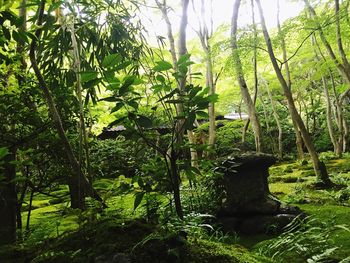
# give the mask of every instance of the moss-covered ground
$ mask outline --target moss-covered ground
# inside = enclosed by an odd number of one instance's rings
[[[230,236],[223,234],[215,237],[208,235],[189,235],[186,240],[181,235],[165,233],[163,227],[140,219],[144,211],[140,208],[134,211],[134,193],[120,195],[117,191],[118,181],[111,179],[101,179],[96,181],[94,185],[104,198],[109,207],[103,211],[90,200],[88,202],[92,208],[85,212],[69,209],[69,195],[67,186],[60,186],[47,196],[43,194],[35,195],[30,220],[30,232],[26,233],[24,241],[15,246],[0,248],[0,262],[109,262],[109,257],[118,253],[133,262],[340,262],[345,263],[350,261],[350,207],[350,158],[334,159],[324,159],[333,181],[342,187],[324,190],[313,186],[316,181],[312,167],[310,163],[304,165],[299,162],[280,163],[270,169],[270,192],[284,203],[300,207],[310,218],[326,229],[333,229],[327,232],[327,244],[324,251],[329,252],[328,261],[317,261],[317,259],[304,257],[298,249],[294,252],[280,253],[283,246],[275,248],[270,244],[276,244],[281,241],[281,237],[264,235],[254,236]],[[27,199],[23,207],[22,218],[24,227],[26,225],[28,205]],[[272,248],[277,251],[275,255],[263,250]],[[321,228],[319,238],[325,232]],[[326,251],[330,246],[332,251]],[[165,203],[167,197],[163,197]]]

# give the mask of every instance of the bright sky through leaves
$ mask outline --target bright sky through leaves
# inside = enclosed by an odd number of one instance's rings
[[[149,36],[152,42],[154,41],[155,37],[160,35],[166,37],[166,25],[161,16],[159,11],[155,8],[141,8],[142,12],[145,19],[143,19],[144,25],[149,32]],[[213,12],[213,19],[214,31],[220,24],[230,24],[234,0],[213,0],[212,8]],[[298,15],[304,7],[302,1],[297,2],[293,2],[286,0],[280,0],[280,17],[281,23],[287,19]],[[263,7],[268,28],[272,28],[276,27],[277,0],[261,0]],[[174,9],[169,14],[173,28],[173,33],[177,35],[181,11],[180,0],[177,1],[167,1],[168,3]],[[251,23],[251,12],[250,1],[242,1],[243,3],[240,9],[239,20],[238,22],[240,27]],[[190,3],[188,11],[189,19],[189,26],[187,30],[188,40],[197,36],[193,29],[197,29],[197,16]],[[200,0],[194,0],[194,2],[198,11],[200,8]],[[205,0],[207,7],[207,13],[209,13],[210,7],[210,0]],[[261,21],[256,9],[255,13],[257,22]],[[153,0],[148,1],[149,6],[156,6]]]

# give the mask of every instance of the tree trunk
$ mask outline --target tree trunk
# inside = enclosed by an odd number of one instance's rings
[[[62,143],[69,162],[73,171],[74,182],[79,182],[80,194],[81,194],[79,198],[81,199],[80,204],[84,204],[85,195],[89,195],[95,198],[100,201],[102,200],[95,191],[90,184],[82,172],[79,164],[73,152],[72,148],[68,139],[65,133],[60,116],[57,109],[50,91],[41,73],[37,63],[36,56],[36,52],[37,42],[40,38],[42,28],[41,27],[43,21],[44,11],[46,1],[42,0],[38,10],[38,28],[35,33],[36,38],[33,38],[30,47],[30,60],[34,71],[39,83],[39,85],[42,90],[48,106],[52,119]],[[78,208],[84,209],[84,205]]]
[[[325,98],[326,100],[326,116],[327,126],[329,134],[334,150],[335,154],[337,151],[337,144],[333,128],[332,115],[331,102],[328,89],[327,81],[325,77],[322,77],[322,81],[323,85]]]
[[[270,37],[268,33],[262,8],[260,0],[256,0],[258,7],[261,19],[262,30],[265,40],[270,58],[277,77],[283,89],[285,97],[287,98],[288,107],[291,117],[295,121],[299,128],[306,146],[310,155],[311,159],[313,163],[315,173],[318,179],[322,181],[325,186],[330,186],[333,184],[330,180],[324,163],[319,160],[316,150],[309,134],[308,133],[303,121],[298,113],[296,108],[294,102],[291,90],[282,74],[282,73],[275,57]]]
[[[156,3],[162,14],[162,16],[166,23],[167,29],[167,35],[170,47],[170,49],[169,49],[172,59],[172,63],[175,70],[176,71],[178,70],[177,63],[177,58],[176,51],[175,42],[173,34],[172,27],[168,14],[168,7],[165,0],[161,3],[159,0],[155,0]],[[191,146],[190,148],[191,158],[191,165],[197,167],[198,165],[198,155],[196,149]],[[192,130],[188,130],[187,133],[189,142],[191,145],[195,145],[195,142]],[[180,110],[182,109],[177,109]]]
[[[280,12],[279,0],[277,2],[277,23],[278,33],[281,39],[281,41],[282,53],[285,67],[286,81],[290,90],[291,90],[291,79],[290,75],[289,64],[287,58],[287,54],[285,40],[283,35],[282,34],[281,29],[279,16]],[[303,142],[297,123],[292,119],[293,128],[295,133],[296,141],[297,153],[298,159],[302,160],[304,159]]]
[[[326,38],[324,33],[322,27],[318,21],[318,18],[314,9],[310,4],[308,0],[304,0],[305,4],[309,11],[311,16],[318,27],[319,36],[327,51],[330,57],[336,66],[339,72],[345,81],[348,85],[348,89],[342,93],[339,97],[340,105],[342,105],[345,99],[350,93],[350,64],[345,53],[342,42],[341,33],[340,23],[339,10],[339,0],[335,0],[335,6],[336,28],[336,38],[338,49],[341,59],[341,61],[337,58],[330,44]]]
[[[213,70],[213,66],[212,53],[211,46],[209,42],[212,35],[212,28],[208,29],[206,18],[206,11],[205,7],[204,0],[201,0],[200,16],[198,14],[199,25],[200,29],[197,33],[199,37],[202,48],[205,54],[206,72],[206,86],[209,87],[209,95],[215,94],[215,84]],[[215,115],[215,106],[213,102],[210,102],[208,107],[209,121],[209,138],[208,142],[209,148],[208,157],[213,159],[213,152],[214,154],[216,132]],[[194,5],[193,7],[196,13]]]
[[[71,207],[73,208],[77,208],[84,209],[85,207],[85,203],[83,198],[80,197],[84,194],[80,191],[82,191],[82,187],[80,182],[74,177],[71,177],[68,182],[70,197],[71,203]]]
[[[326,115],[327,125],[329,133],[334,149],[334,153],[340,157],[342,156],[344,132],[343,131],[344,127],[343,122],[343,114],[341,104],[339,98],[336,91],[336,87],[331,69],[328,69],[331,81],[334,98],[334,115],[336,122],[337,132],[335,133],[333,129],[332,114],[332,105],[330,97],[328,90],[328,86],[325,77],[322,78],[324,88],[324,92],[326,100]],[[313,34],[313,44],[318,48],[315,51],[315,55],[319,62],[320,61],[319,54],[326,63],[326,58],[325,58],[315,36]],[[318,54],[317,52],[318,49]]]
[[[173,192],[175,207],[176,212],[179,218],[182,220],[184,215],[183,216],[183,211],[182,206],[180,192],[180,177],[177,164],[176,161],[177,161],[176,154],[175,152],[172,152],[172,157],[170,161],[171,171],[172,180],[173,184]]]
[[[34,196],[34,192],[35,192],[34,188],[32,188],[29,201],[28,211],[27,215],[26,228],[26,232],[28,235],[30,228],[30,221],[32,208],[32,204]]]
[[[198,169],[198,156],[197,151],[193,146],[195,143],[194,132],[192,130],[188,130],[187,132],[189,143],[191,144],[190,148],[191,160],[191,166],[193,167],[197,167]]]
[[[4,178],[5,179],[1,180],[0,191],[0,246],[13,243],[16,241],[16,220],[17,202],[17,198],[14,180],[16,176],[16,170],[14,162],[16,161],[16,149],[9,149],[10,153],[4,157],[4,171],[3,169]]]
[[[249,118],[251,122],[255,138],[255,144],[257,153],[262,151],[262,135],[261,128],[258,116],[256,112],[254,104],[249,92],[244,76],[242,64],[240,59],[238,47],[237,42],[237,22],[239,9],[241,1],[240,0],[236,0],[233,7],[232,21],[231,28],[232,26],[231,37],[231,47],[233,52],[233,56],[235,67],[235,69],[242,96],[248,111]]]
[[[80,54],[78,44],[76,40],[75,30],[74,25],[75,25],[74,20],[70,26],[72,45],[73,49],[74,65],[74,69],[76,77],[76,94],[78,98],[79,106],[79,120],[80,124],[79,135],[79,159],[80,169],[82,169],[83,160],[82,153],[84,148],[85,157],[86,169],[88,178],[91,179],[90,153],[88,142],[88,136],[87,136],[85,120],[83,100],[81,79],[80,75],[81,69]]]
[[[245,123],[244,121],[244,125],[242,129],[242,143],[245,143],[246,139],[246,135],[249,127],[250,121],[249,117],[246,121]]]
[[[282,140],[283,132],[279,116],[278,115],[276,107],[270,90],[267,84],[266,87],[268,95],[271,105],[273,112],[274,119],[275,119],[278,130],[278,155],[281,160],[283,157],[283,145]]]

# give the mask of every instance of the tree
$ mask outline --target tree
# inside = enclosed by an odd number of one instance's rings
[[[84,209],[85,205],[84,200],[85,196],[89,195],[101,200],[101,199],[96,192],[92,187],[83,173],[77,159],[76,158],[70,143],[65,133],[62,123],[61,118],[57,109],[53,98],[50,90],[47,85],[45,80],[38,66],[36,55],[37,41],[40,40],[44,15],[46,1],[42,0],[38,9],[38,13],[37,28],[35,32],[36,39],[33,39],[30,46],[30,51],[29,55],[32,66],[39,83],[39,85],[42,90],[48,105],[53,122],[57,130],[59,136],[62,141],[67,157],[70,163],[71,167],[73,171],[73,175],[70,179],[70,184],[69,182],[71,197],[71,204],[73,208],[79,208]]]
[[[319,19],[314,9],[311,5],[308,0],[304,0],[306,6],[310,13],[312,19],[316,26],[321,40],[323,44],[326,49],[329,56],[335,65],[345,82],[347,83],[348,87],[339,97],[338,101],[337,116],[338,131],[340,135],[339,134],[337,142],[336,153],[339,155],[346,150],[347,145],[348,129],[346,121],[343,116],[343,104],[345,100],[350,93],[350,64],[348,60],[343,46],[343,42],[341,34],[339,0],[335,0],[334,3],[336,31],[336,40],[338,49],[340,56],[340,61],[337,57],[330,43],[327,39],[323,30],[322,26],[319,21]]]
[[[248,114],[251,121],[255,137],[256,152],[262,152],[262,136],[260,124],[258,116],[256,112],[254,103],[250,95],[247,84],[245,79],[242,65],[239,54],[237,42],[237,22],[239,9],[241,2],[240,0],[236,0],[233,7],[232,22],[231,27],[232,25],[231,36],[231,46],[233,53],[233,58],[235,66],[235,70],[242,96],[248,110]]]
[[[156,3],[162,14],[162,16],[166,23],[167,27],[167,35],[170,46],[170,51],[169,49],[172,59],[172,64],[175,70],[178,71],[178,64],[177,66],[178,58],[177,60],[175,41],[174,39],[172,27],[168,14],[168,9],[169,7],[167,5],[166,0],[162,0],[164,1],[162,3],[157,0],[156,1]],[[195,148],[191,147],[190,149],[191,153],[191,160],[192,166],[198,166],[198,156]],[[187,130],[187,134],[188,138],[190,144],[194,145],[195,143],[194,135],[192,130]],[[181,107],[177,107],[180,109],[181,111]]]
[[[215,79],[214,81],[213,67],[212,50],[210,42],[213,33],[212,30],[214,29],[208,27],[206,20],[206,10],[204,0],[201,0],[200,12],[199,19],[199,30],[196,31],[200,40],[201,45],[205,55],[206,79],[206,86],[209,87],[209,93],[213,96],[215,93],[216,87]],[[215,131],[216,127],[215,120],[215,107],[214,102],[210,102],[208,110],[209,116],[209,142],[208,142],[210,150],[213,151],[215,143]],[[212,0],[209,4],[212,5]],[[211,19],[212,21],[212,16]]]
[[[281,45],[282,51],[285,70],[286,81],[288,85],[290,90],[291,90],[291,84],[292,86],[291,80],[291,76],[289,68],[289,63],[287,58],[287,54],[286,45],[284,37],[282,33],[279,16],[280,9],[279,4],[279,0],[277,2],[277,24],[278,34],[281,40]],[[303,142],[298,126],[295,120],[292,117],[292,122],[295,133],[296,138],[296,142],[298,157],[300,159],[304,159]]]
[[[16,170],[14,162],[16,159],[16,148],[9,149],[2,147],[0,150],[0,174],[1,178],[0,183],[0,214],[1,212],[0,221],[0,232],[1,236],[0,245],[12,243],[16,241],[16,216],[17,198],[16,194],[15,185],[13,182],[16,176]]]
[[[276,59],[273,49],[270,37],[267,29],[263,12],[260,0],[256,0],[256,1],[260,15],[261,21],[262,30],[265,40],[268,51],[269,56],[277,77],[283,89],[285,97],[286,97],[290,114],[292,119],[296,122],[301,132],[304,141],[310,155],[311,159],[313,163],[315,173],[318,179],[327,187],[332,186],[332,183],[329,178],[325,164],[319,160],[315,147],[302,119],[299,114],[295,106],[291,90],[287,83],[285,78],[282,74],[281,70]]]

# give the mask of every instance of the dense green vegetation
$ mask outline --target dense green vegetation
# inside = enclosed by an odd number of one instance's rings
[[[280,22],[280,8],[276,8],[276,28],[267,28],[264,13],[272,5],[288,6],[289,1],[234,1],[224,4],[233,10],[231,23],[213,27],[214,1],[176,1],[82,0],[78,1],[36,0],[0,0],[0,262],[313,262],[350,262],[350,141],[349,136],[350,70],[349,55],[350,25],[348,0],[296,1],[304,4],[304,9],[294,17]],[[275,156],[277,162],[269,170],[267,198],[281,202],[281,207],[299,207],[302,211],[281,230],[276,222],[265,225],[265,232],[249,235],[236,231],[226,231],[219,217],[228,198],[227,171],[236,172],[222,166],[229,156],[259,155]],[[160,20],[165,29],[164,36],[158,35],[154,44],[145,15],[152,11],[153,24]],[[249,22],[242,22],[239,14],[249,9]],[[187,34],[191,28],[198,35],[193,39]],[[255,193],[246,189],[240,189],[248,196]],[[223,117],[234,110],[233,119]],[[248,213],[243,218],[254,217]]]

